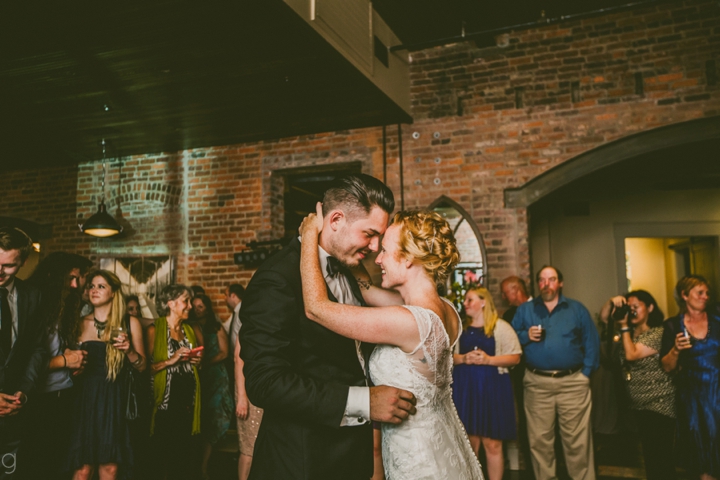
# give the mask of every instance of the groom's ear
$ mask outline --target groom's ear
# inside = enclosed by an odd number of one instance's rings
[[[344,224],[346,221],[345,213],[341,210],[336,209],[332,211],[325,217],[324,221],[329,222],[329,225],[332,230],[335,231],[339,230]]]

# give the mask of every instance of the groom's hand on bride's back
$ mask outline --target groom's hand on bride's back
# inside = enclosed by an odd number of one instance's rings
[[[408,418],[408,416],[416,414],[416,398],[411,392],[393,387],[387,386],[377,386],[375,387],[370,387],[370,416],[373,421],[396,424],[399,424]]]

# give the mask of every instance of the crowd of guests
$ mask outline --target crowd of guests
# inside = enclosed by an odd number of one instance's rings
[[[33,248],[29,237],[16,228],[0,229],[0,478],[86,479],[145,478],[209,478],[209,464],[215,447],[233,426],[238,432],[239,449],[238,476],[246,480],[263,411],[248,402],[240,353],[240,310],[244,289],[239,283],[227,286],[225,300],[233,315],[224,322],[215,313],[212,301],[199,286],[168,285],[157,299],[163,311],[159,319],[143,315],[140,297],[123,294],[121,280],[111,271],[93,269],[93,262],[81,256],[57,251],[45,257],[25,282],[15,277]],[[522,279],[510,276],[501,283],[502,295],[510,307],[501,317],[488,290],[476,285],[466,292],[463,305],[465,321],[453,358],[453,399],[476,456],[483,450],[489,480],[502,480],[504,470],[503,442],[517,439],[536,479],[546,480],[557,476],[555,434],[559,431],[565,465],[572,479],[595,479],[590,377],[600,364],[600,334],[586,307],[562,294],[564,278],[558,268],[544,265],[536,274],[539,296],[531,298]],[[710,301],[710,285],[702,276],[685,275],[674,289],[681,313],[667,320],[651,293],[641,290],[609,298],[599,313],[613,347],[605,351],[616,364],[641,444],[648,479],[674,479],[676,464],[701,480],[720,478],[720,319],[717,306]]]
[[[168,285],[158,294],[163,316],[148,319],[141,314],[141,300],[135,295],[124,296],[120,279],[111,271],[94,269],[91,260],[75,254],[54,252],[44,258],[25,282],[15,277],[32,250],[32,242],[21,230],[4,227],[0,229],[0,462],[0,479],[102,479],[204,479],[209,478],[209,462],[214,448],[232,427],[237,428],[240,454],[237,474],[241,480],[247,479],[262,412],[247,401],[239,356],[239,310],[244,291],[240,284],[228,285],[225,298],[234,315],[222,323],[213,310],[213,303],[199,286]]]
[[[454,400],[475,452],[484,447],[489,480],[500,480],[503,475],[503,441],[518,439],[525,458],[530,460],[532,470],[527,477],[545,480],[557,477],[555,434],[559,432],[567,472],[572,479],[595,479],[595,471],[591,409],[590,377],[600,364],[600,334],[587,309],[581,304],[562,295],[563,277],[558,268],[544,265],[536,275],[540,296],[531,298],[523,281],[517,277],[506,278],[501,285],[503,297],[511,307],[502,315],[513,327],[499,318],[489,292],[482,288],[469,289],[465,295],[464,308],[467,319],[455,356],[454,379]],[[676,465],[694,477],[706,480],[720,478],[720,317],[717,305],[710,302],[708,281],[697,274],[681,278],[674,291],[681,313],[667,320],[650,292],[639,290],[610,298],[600,310],[600,322],[612,346],[605,351],[624,385],[624,398],[634,420],[634,428],[640,440],[647,479],[676,479]]]

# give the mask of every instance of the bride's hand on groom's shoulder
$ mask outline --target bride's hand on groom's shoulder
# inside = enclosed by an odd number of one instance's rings
[[[303,220],[299,228],[299,232],[301,236],[314,234],[315,235],[319,234],[322,230],[323,226],[322,203],[317,201],[316,208],[316,213],[311,213],[306,216]]]
[[[378,386],[370,388],[370,415],[372,420],[385,423],[400,424],[409,417],[407,416],[416,414],[416,398],[411,392],[393,387],[389,386]]]

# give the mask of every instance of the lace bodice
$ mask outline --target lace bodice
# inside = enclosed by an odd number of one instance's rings
[[[370,359],[369,366],[370,375],[375,385],[388,385],[410,391],[417,397],[417,413],[400,425],[382,424],[383,457],[387,480],[403,480],[407,479],[460,480],[483,479],[480,466],[472,451],[469,441],[453,404],[451,390],[453,357],[452,350],[457,339],[450,340],[441,319],[431,310],[415,306],[404,306],[415,316],[421,341],[412,352],[406,353],[397,347],[386,345],[377,346]]]

